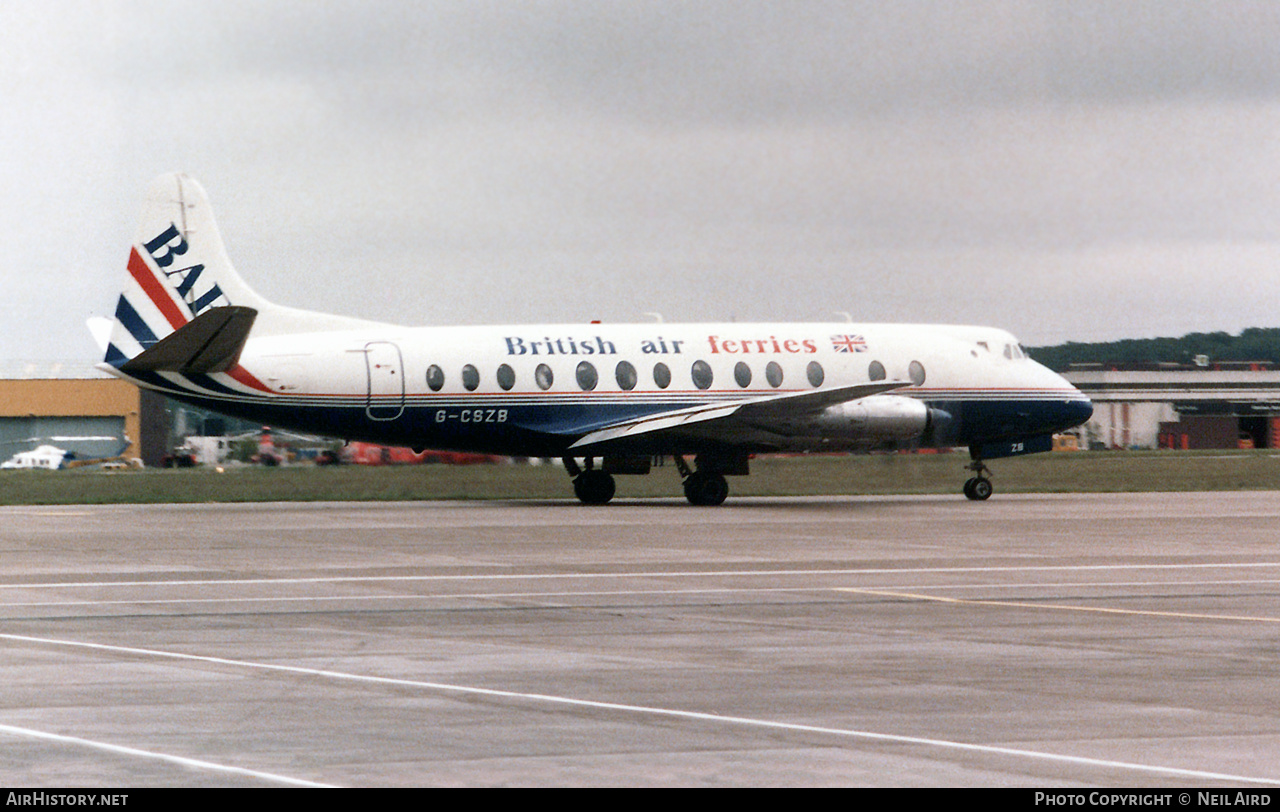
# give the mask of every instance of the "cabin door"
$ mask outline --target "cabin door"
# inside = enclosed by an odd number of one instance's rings
[[[367,417],[372,420],[388,421],[398,419],[404,411],[405,397],[405,383],[402,357],[398,346],[390,342],[371,342],[366,345],[365,352],[368,380],[368,389],[366,411]]]

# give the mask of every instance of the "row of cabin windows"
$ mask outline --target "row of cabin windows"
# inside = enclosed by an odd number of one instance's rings
[[[639,376],[634,365],[624,359],[615,366],[615,380],[622,391],[630,391],[638,385]],[[581,361],[575,369],[576,382],[583,391],[593,391],[599,383],[599,376],[595,366],[587,361]],[[692,383],[699,389],[710,389],[714,380],[714,375],[710,365],[701,359],[693,363],[690,370]],[[546,392],[554,384],[554,373],[548,365],[539,363],[534,372],[534,380],[538,387]],[[659,362],[653,367],[652,376],[655,386],[664,390],[672,383],[672,373],[667,364]],[[516,373],[510,365],[504,363],[498,367],[495,378],[503,390],[511,390],[516,384]],[[464,389],[474,392],[480,385],[480,373],[474,365],[468,364],[462,368],[461,379]],[[445,374],[440,366],[433,364],[426,370],[426,382],[431,391],[441,391],[445,382]],[[746,363],[740,361],[733,368],[734,381],[742,388],[748,387],[753,379],[752,368]],[[821,386],[825,379],[824,369],[818,361],[810,361],[805,370],[808,383],[815,388]],[[783,368],[775,360],[765,366],[765,379],[772,388],[779,388],[783,382]],[[878,361],[872,361],[868,367],[869,380],[874,381],[886,380],[886,368]],[[913,360],[909,367],[909,378],[917,385],[923,384],[925,377],[924,367],[918,362]]]

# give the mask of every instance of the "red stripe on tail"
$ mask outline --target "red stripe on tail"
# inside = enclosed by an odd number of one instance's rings
[[[176,330],[187,323],[190,319],[188,314],[184,313],[173,300],[166,289],[134,246],[131,252],[127,269],[146,295],[165,317],[172,329]]]

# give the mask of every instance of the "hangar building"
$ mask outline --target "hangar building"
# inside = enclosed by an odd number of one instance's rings
[[[131,384],[114,378],[89,377],[84,377],[37,378],[33,377],[0,379],[0,461],[47,444],[72,452],[79,460],[120,456],[158,459],[165,453],[163,446],[167,436],[165,406],[162,398],[140,390]],[[158,448],[151,448],[148,439],[159,436]]]
[[[1089,447],[1203,449],[1242,448],[1280,448],[1280,372],[1269,362],[1209,362],[1201,357],[1195,365],[1163,364],[1121,366],[1100,364],[1073,365],[1063,376],[1093,400],[1095,412],[1085,429]]]

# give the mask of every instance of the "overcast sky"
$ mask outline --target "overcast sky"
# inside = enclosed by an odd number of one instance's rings
[[[855,320],[978,323],[1010,328],[1028,345],[1280,326],[1280,2],[993,0],[918,2],[535,0],[238,2],[11,0],[0,7],[0,362],[98,359],[84,318],[112,314],[145,186],[158,173],[185,170],[209,190],[232,262],[252,286],[279,303],[407,324],[621,321],[772,320]]]

